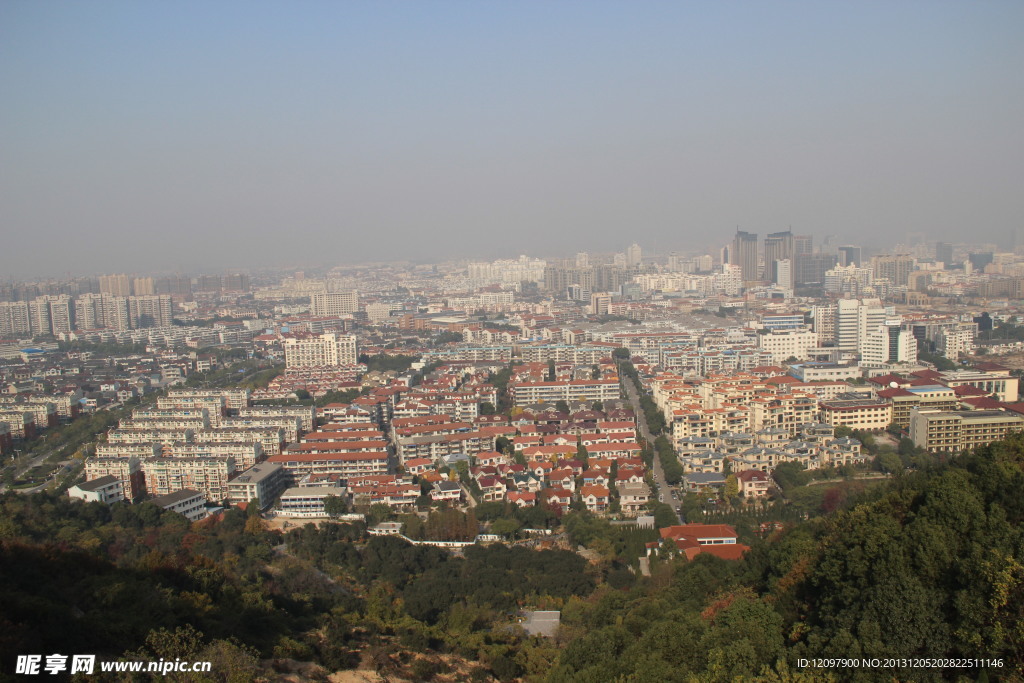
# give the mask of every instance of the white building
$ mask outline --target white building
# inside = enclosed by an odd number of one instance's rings
[[[287,368],[308,367],[327,367],[351,365],[355,365],[357,361],[356,339],[354,335],[346,335],[334,333],[325,333],[319,335],[297,336],[291,336],[284,338],[283,343]]]
[[[353,313],[358,310],[358,291],[353,290],[349,291],[329,293],[325,292],[311,294],[311,314],[315,316],[335,316]]]
[[[772,354],[773,364],[780,364],[793,357],[799,360],[808,360],[810,350],[818,347],[818,334],[806,328],[798,329],[774,329],[758,335],[758,342],[759,348]]]

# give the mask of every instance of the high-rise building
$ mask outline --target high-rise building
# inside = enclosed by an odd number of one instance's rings
[[[132,293],[137,296],[151,296],[155,294],[155,283],[153,277],[145,277],[143,278],[134,278],[132,285]]]
[[[849,245],[838,246],[838,265],[843,266],[855,265],[859,266],[862,265],[862,251],[860,246]]]
[[[311,314],[315,316],[334,316],[350,314],[359,309],[358,292],[352,290],[347,292],[323,293],[315,293],[311,295]]]
[[[669,272],[680,272],[680,259],[678,253],[674,251],[669,254],[667,262],[666,270]]]
[[[728,254],[730,264],[740,266],[742,278],[745,282],[758,281],[758,247],[757,234],[737,230]]]
[[[0,302],[0,336],[27,335],[32,335],[30,319],[29,303],[24,301],[16,301],[12,302]]]
[[[792,262],[789,258],[775,261],[775,277],[774,281],[777,286],[784,289],[792,289],[794,281]]]
[[[871,263],[875,279],[887,279],[895,286],[907,286],[909,275],[914,269],[915,263],[914,258],[907,254],[881,254],[872,256]]]
[[[888,321],[887,323],[867,331],[860,345],[861,365],[867,367],[879,367],[893,363],[914,363],[917,359],[917,343],[912,331],[901,326],[898,322]]]
[[[836,346],[842,350],[852,352],[859,352],[861,345],[866,339],[868,331],[876,329],[880,326],[885,325],[887,320],[887,313],[878,300],[841,299],[837,301],[836,322]]]
[[[935,259],[948,267],[953,262],[953,248],[951,243],[945,242],[937,242],[935,249]]]
[[[127,296],[131,295],[131,281],[126,273],[116,275],[104,275],[99,277],[99,281],[100,293],[110,294],[116,296]]]
[[[826,272],[835,266],[837,258],[834,254],[819,253],[801,254],[797,253],[796,257],[795,278],[796,285],[821,285],[824,281]]]
[[[813,235],[794,235],[793,237],[794,251],[797,256],[804,255],[808,255],[814,253],[813,242]]]
[[[787,231],[768,234],[764,241],[764,263],[765,267],[764,278],[773,282],[779,282],[778,271],[778,263],[786,259],[791,265],[795,259],[794,240],[791,231]],[[785,284],[780,283],[780,286],[793,287],[793,271],[792,266],[789,271],[789,282]]]
[[[31,331],[32,335],[48,335],[52,333],[52,327],[49,300],[44,296],[35,299],[29,303],[29,316]]]
[[[642,261],[642,249],[638,244],[634,243],[628,247],[626,251],[626,263],[627,267],[636,267],[640,265]]]
[[[222,276],[222,289],[228,291],[247,292],[250,288],[250,283],[249,276],[243,273],[235,273],[231,274],[226,274]]]
[[[170,295],[155,295],[151,296],[134,296],[128,298],[129,318],[131,327],[137,329],[155,327],[168,327],[172,325],[173,317],[172,299]]]
[[[984,270],[985,267],[993,262],[994,257],[992,252],[983,252],[979,253],[969,253],[968,258],[974,271],[980,272]]]

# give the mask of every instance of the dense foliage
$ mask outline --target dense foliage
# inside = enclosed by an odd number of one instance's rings
[[[980,657],[1003,659],[1006,668],[991,673],[1024,675],[1024,501],[1018,493],[1024,485],[1024,436],[1017,435],[930,471],[900,477],[889,485],[872,488],[833,515],[800,525],[768,542],[758,542],[742,562],[729,563],[704,555],[689,563],[677,561],[656,566],[653,580],[628,593],[606,592],[599,599],[571,603],[563,617],[570,640],[550,678],[559,681],[596,681],[636,675],[645,680],[687,680],[694,675],[716,681],[761,676],[772,680],[791,675],[799,658],[829,657]],[[939,679],[952,673],[977,676],[978,670],[949,671],[897,668],[887,672],[905,679]],[[842,678],[874,680],[880,671],[836,670]]]

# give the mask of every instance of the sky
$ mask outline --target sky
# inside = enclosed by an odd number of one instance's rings
[[[738,228],[760,234],[781,230],[885,247],[916,231],[935,241],[1008,243],[1024,224],[1024,2],[930,0],[665,2],[455,1],[148,2],[7,0],[0,13],[0,279],[121,272],[218,270],[390,260],[436,261],[619,251],[636,241],[648,252],[717,250]]]

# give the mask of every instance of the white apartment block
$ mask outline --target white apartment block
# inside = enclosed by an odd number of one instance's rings
[[[819,339],[818,334],[806,328],[798,329],[775,329],[758,335],[758,343],[760,350],[772,353],[772,363],[778,365],[792,357],[798,360],[807,360],[811,349],[817,348]]]
[[[324,292],[311,294],[311,315],[321,317],[325,317],[351,314],[358,310],[359,301],[358,292],[352,291],[330,293]]]
[[[352,365],[357,363],[356,339],[354,335],[344,335],[333,333],[327,333],[315,336],[298,336],[286,337],[283,341],[286,363],[286,368],[317,367],[330,367]]]
[[[869,368],[878,368],[894,363],[912,363],[917,361],[917,342],[910,330],[903,329],[898,325],[881,325],[873,330],[866,333],[861,342],[860,348],[861,358],[860,365]]]
[[[606,401],[620,398],[619,382],[615,380],[571,380],[573,381],[539,382],[514,382],[509,384],[509,391],[515,405],[520,406],[541,402],[554,403],[560,400],[567,401],[582,400],[590,402],[597,401]]]
[[[165,495],[186,489],[191,489],[204,493],[210,501],[224,501],[228,493],[227,483],[238,469],[232,457],[199,457],[195,458],[181,457],[162,457],[143,460],[142,467],[148,492],[154,495]]]

